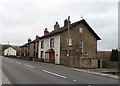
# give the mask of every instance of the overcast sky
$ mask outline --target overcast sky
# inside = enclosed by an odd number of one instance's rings
[[[2,40],[0,40],[0,44],[6,44],[9,42],[13,45],[22,45],[27,42],[27,40],[28,38],[35,39],[35,35],[42,36],[45,28],[48,28],[49,31],[52,31],[55,23],[57,20],[60,25],[62,28],[65,19],[66,19],[69,15],[72,23],[80,20],[81,19],[81,15],[83,15],[84,18],[93,29],[101,38],[103,40],[99,41],[98,42],[98,50],[110,50],[113,48],[117,48],[118,46],[118,1],[120,0],[106,0],[106,2],[104,2],[105,0],[59,0],[0,0],[0,36]]]

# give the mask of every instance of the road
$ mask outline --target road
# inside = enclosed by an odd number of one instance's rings
[[[2,57],[2,69],[4,73],[8,78],[11,83],[14,84],[118,84],[118,80],[116,79],[106,77],[92,74],[90,74],[83,72],[78,71],[68,67],[55,65],[51,64],[36,62],[30,61],[26,61],[17,59],[13,59],[5,57]]]

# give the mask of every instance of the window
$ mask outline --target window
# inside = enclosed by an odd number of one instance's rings
[[[41,51],[41,56],[42,60],[44,56],[44,52],[42,51]]]
[[[44,48],[44,41],[41,41],[41,48]]]
[[[83,42],[84,41],[80,40],[80,52],[83,52]]]
[[[30,44],[28,44],[28,50],[30,50]]]
[[[85,58],[88,58],[88,52],[85,52]]]
[[[51,38],[50,41],[50,47],[54,47],[54,38]]]
[[[36,43],[34,41],[34,50],[36,47]]]
[[[38,58],[38,52],[36,52],[36,58]]]
[[[34,50],[33,57],[35,57],[35,52]]]
[[[30,57],[30,52],[28,52],[28,57]]]
[[[67,38],[67,45],[72,46],[72,39],[70,37],[69,40]]]
[[[80,33],[83,33],[83,28],[80,27],[79,30]]]

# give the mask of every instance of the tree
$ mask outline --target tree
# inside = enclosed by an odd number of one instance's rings
[[[119,53],[117,48],[116,51],[116,61],[119,61]]]
[[[113,54],[114,56],[114,50],[112,48],[111,56],[110,57],[110,61],[113,61],[114,60],[113,56],[114,58]]]
[[[118,49],[114,50],[116,49],[112,49],[110,60],[111,61],[119,61],[119,54]]]

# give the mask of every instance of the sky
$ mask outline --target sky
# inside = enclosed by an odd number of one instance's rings
[[[61,27],[63,26],[65,18],[66,19],[69,15],[70,17],[71,23],[81,20],[81,14],[83,17],[97,34],[98,34],[101,39],[102,40],[98,41],[98,50],[102,51],[103,50],[109,50],[113,49],[118,48],[118,1],[120,0],[0,0],[0,44],[7,44],[9,41],[9,44],[14,45],[22,45],[26,43],[28,39],[28,38],[35,39],[35,35],[42,36],[45,28],[48,28],[49,31],[52,31],[54,29],[54,25],[56,21],[58,22]]]

